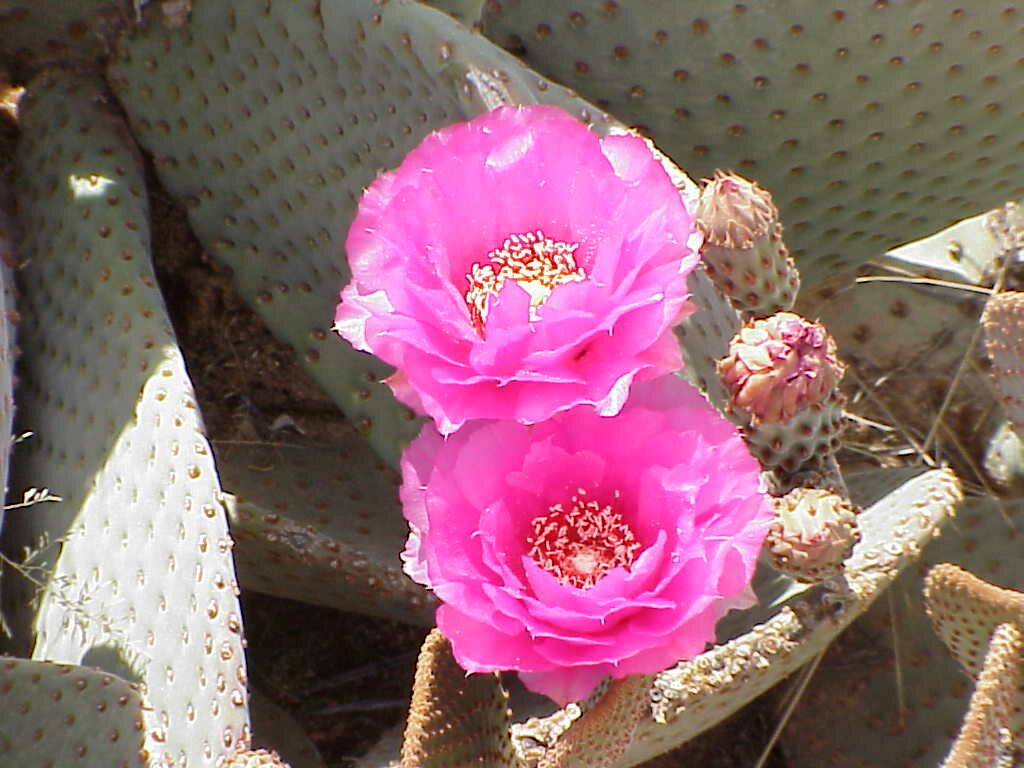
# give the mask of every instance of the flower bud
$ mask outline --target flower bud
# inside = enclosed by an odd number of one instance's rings
[[[728,357],[719,362],[718,371],[729,397],[728,407],[749,414],[752,424],[788,422],[800,411],[823,404],[833,393],[845,369],[837,357],[835,343],[823,326],[788,312],[780,312],[766,319],[753,321],[744,326],[730,344]]]
[[[705,239],[702,256],[706,271],[719,289],[729,297],[737,309],[759,315],[791,308],[799,288],[799,273],[782,239],[782,226],[770,193],[756,183],[734,174],[716,171],[714,178],[704,182],[697,210],[697,221]]]
[[[860,538],[856,517],[857,509],[832,489],[797,488],[784,496],[774,500],[777,517],[770,527],[766,545],[774,566],[778,569],[802,581],[817,581],[840,572],[845,561]]]

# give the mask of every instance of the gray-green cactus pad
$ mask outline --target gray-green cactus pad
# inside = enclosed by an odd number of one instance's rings
[[[482,22],[485,35],[520,55],[538,71],[573,88],[628,123],[641,125],[690,174],[708,175],[716,168],[733,168],[769,188],[781,209],[786,235],[807,286],[813,286],[840,265],[862,262],[898,243],[913,240],[1021,193],[1021,167],[1017,159],[1024,132],[1016,107],[1022,96],[1020,69],[1024,12],[1012,3],[953,4],[897,1],[833,5],[812,0],[764,3],[658,0],[642,3],[584,0],[567,5],[539,0],[503,0],[485,4]]]
[[[32,3],[21,0],[0,0],[0,61],[14,68],[16,77],[28,79],[41,65],[59,63],[98,64],[108,51],[108,39],[134,17],[133,0],[38,0]]]
[[[218,466],[225,489],[231,493],[228,505],[239,577],[243,586],[260,592],[398,620],[431,624],[435,605],[432,596],[403,573],[399,557],[409,533],[398,500],[398,473],[372,454],[357,434],[348,443],[326,446],[292,444],[260,446],[238,445],[217,448]]]
[[[688,282],[691,298],[698,309],[674,329],[684,352],[686,366],[680,374],[706,394],[712,403],[720,409],[724,408],[727,396],[717,372],[717,362],[728,354],[729,343],[739,330],[741,324],[739,316],[731,304],[715,287],[702,268],[698,267],[689,277]]]
[[[379,381],[389,370],[369,356],[354,351],[330,331],[339,290],[349,280],[343,245],[360,194],[382,169],[393,168],[427,132],[504,102],[556,102],[593,121],[606,120],[602,114],[523,68],[519,62],[440,12],[413,3],[382,5],[366,0],[331,0],[309,5],[247,0],[233,3],[198,3],[188,27],[170,32],[156,24],[124,41],[108,73],[141,144],[154,155],[158,172],[170,191],[189,205],[192,227],[211,254],[234,268],[239,291],[258,309],[274,333],[291,344],[315,377],[388,461],[396,461],[401,447],[415,432],[416,422]]]
[[[33,584],[12,581],[19,589],[5,589],[6,606],[21,653],[31,650],[34,659],[97,665],[140,684],[148,703],[145,739],[154,760],[168,759],[208,767],[248,736],[246,677],[241,621],[226,516],[212,458],[181,353],[177,348],[150,263],[147,195],[139,156],[103,84],[78,72],[44,72],[32,82],[21,109],[22,140],[17,153],[18,194],[23,227],[22,313],[34,320],[25,326],[19,394],[20,429],[35,433],[17,452],[15,489],[47,485],[64,500],[9,512],[4,531],[6,554],[20,560],[22,548],[42,545],[48,572],[36,574],[46,585],[37,596]]]
[[[0,657],[0,764],[13,767],[56,766],[63,768],[145,768],[149,763],[145,749],[143,712],[146,707],[138,687],[104,671],[92,668]]]

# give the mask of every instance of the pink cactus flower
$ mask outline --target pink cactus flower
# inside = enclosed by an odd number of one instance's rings
[[[664,169],[642,139],[627,134],[600,138],[557,107],[503,107],[431,134],[392,172],[380,176],[364,194],[345,246],[353,277],[342,293],[334,328],[358,349],[371,352],[399,369],[389,382],[399,400],[434,419],[443,435],[457,430],[467,419],[490,418],[535,423],[576,405],[587,403],[606,416],[620,411],[633,381],[679,369],[683,361],[670,328],[691,310],[685,279],[696,263],[694,218]]]
[[[702,651],[713,638],[716,621],[728,610],[750,604],[749,584],[759,551],[774,512],[759,483],[759,468],[733,426],[712,409],[698,392],[673,375],[637,384],[625,408],[615,417],[601,417],[590,407],[578,407],[531,427],[508,421],[473,421],[447,440],[428,424],[404,453],[401,499],[412,532],[403,557],[407,574],[433,590],[442,602],[437,613],[437,626],[451,642],[457,660],[469,672],[517,670],[526,686],[563,704],[584,698],[603,677],[657,672]]]

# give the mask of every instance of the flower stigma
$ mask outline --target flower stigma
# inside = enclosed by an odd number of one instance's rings
[[[550,506],[547,513],[534,518],[531,523],[532,535],[528,537],[529,555],[536,563],[553,575],[562,583],[582,589],[589,589],[616,567],[629,567],[642,547],[632,530],[612,505],[604,505],[588,497],[585,489],[579,488],[571,498],[571,505],[568,510],[560,503]],[[617,490],[614,498],[621,498]]]
[[[506,279],[512,279],[530,295],[530,321],[535,322],[539,317],[538,309],[547,301],[555,287],[566,283],[584,281],[587,276],[583,269],[577,266],[574,255],[579,245],[551,239],[538,229],[534,232],[510,235],[501,246],[487,254],[488,263],[475,262],[466,276],[469,286],[465,296],[473,327],[482,339],[485,335],[484,329],[487,317],[489,298],[498,295]]]

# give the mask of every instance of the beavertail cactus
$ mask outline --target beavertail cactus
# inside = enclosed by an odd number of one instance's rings
[[[149,209],[141,158],[102,81],[73,70],[50,70],[33,79],[20,110],[22,133],[15,166],[24,236],[20,242],[22,313],[37,320],[25,328],[24,347],[34,352],[21,368],[19,418],[36,435],[18,455],[12,488],[19,490],[46,482],[63,500],[7,516],[3,533],[4,554],[12,561],[45,539],[43,579],[4,579],[4,609],[14,635],[13,648],[40,660],[99,666],[139,685],[146,702],[144,739],[153,761],[211,767],[249,737],[246,664],[232,547],[214,459],[197,409],[194,391],[168,318],[150,256]]]
[[[403,741],[401,762],[402,768],[430,768],[459,765],[486,765],[507,768],[513,768],[515,758],[509,733],[508,695],[502,687],[497,675],[492,673],[467,675],[454,659],[450,643],[436,628],[426,637],[419,656],[411,705]]]
[[[360,432],[388,463],[416,464],[404,486],[408,571],[443,602],[421,657],[401,766],[629,767],[692,738],[815,658],[906,568],[916,563],[961,496],[951,471],[931,471],[891,492],[847,503],[834,451],[843,421],[842,366],[825,329],[790,312],[798,288],[1023,190],[1017,156],[1024,125],[1015,109],[1024,15],[1014,4],[868,3],[844,9],[793,0],[765,13],[748,3],[576,0],[570,9],[539,0],[434,0],[455,19],[416,0],[207,0],[0,0],[0,71],[29,86],[18,120],[22,145],[4,155],[18,181],[23,334],[18,430],[35,435],[18,452],[16,488],[50,484],[60,502],[6,513],[3,564],[45,540],[37,572],[2,576],[13,647],[38,661],[0,662],[0,763],[271,768],[308,765],[278,741],[253,744],[239,587],[412,622],[432,611],[432,599],[399,568],[404,526],[394,471],[368,457]],[[180,350],[160,293],[170,237],[147,206],[158,177],[205,252],[346,415],[356,447],[320,438],[254,445],[206,429],[187,371],[219,369]],[[363,294],[375,323],[434,314],[439,300],[488,393],[531,391],[495,424],[469,423],[425,457],[416,408],[453,428],[480,415],[439,394],[433,409],[395,398],[382,381],[434,348],[433,361],[398,372],[431,391],[481,382],[450,370],[461,359],[436,324],[419,323],[401,357],[328,331],[339,288],[375,278],[376,236],[433,246],[440,226],[448,249],[405,247],[387,264],[393,295]],[[1022,610],[1014,597],[1003,612],[945,621],[982,674],[956,766],[1008,762],[1019,731]],[[945,331],[975,309],[967,330],[922,366],[895,348],[926,324],[905,283],[889,283],[885,303],[832,293],[856,327],[850,351],[888,352],[924,385],[942,384],[951,349],[973,347],[985,288],[966,301],[937,303]],[[442,145],[428,167],[410,149],[503,114],[541,113],[557,105],[572,115],[561,121],[599,150],[586,165],[563,140],[551,148],[531,134],[493,148],[474,177],[464,145]],[[399,178],[381,171],[409,164],[444,216],[417,216],[407,196],[395,201],[394,229],[370,228],[356,201]],[[678,371],[741,427],[765,474],[729,424],[711,418],[696,438],[691,414],[675,419],[649,373]],[[568,703],[594,688],[593,706],[570,703],[549,718],[513,727],[497,670],[519,669],[524,684]],[[1009,383],[1005,416],[1019,428],[1021,312],[995,295],[991,314],[1006,308],[993,373]],[[1005,288],[1020,289],[1021,209],[1009,204],[990,224],[1003,258],[986,272]],[[522,353],[500,339],[509,328],[523,345],[547,341],[523,383],[497,369]],[[656,225],[659,200],[686,209],[663,260],[637,258],[666,244]],[[490,172],[543,149],[554,177]],[[551,425],[580,427],[573,403],[602,407],[599,423],[533,444]],[[763,483],[777,483],[777,518],[761,577],[746,589],[773,516]],[[932,447],[971,472],[976,467],[930,434],[915,453],[930,463]],[[911,704],[950,739],[962,717]],[[627,190],[586,183],[586,170],[607,165]],[[201,296],[169,293],[172,310],[208,314]],[[667,156],[641,145],[605,107],[659,142]],[[597,231],[622,234],[623,248],[590,253]],[[958,371],[949,392],[969,390],[985,373]],[[200,392],[210,426],[223,414],[204,382]],[[616,372],[623,340],[637,342],[632,368]],[[886,739],[879,768],[909,763]],[[654,174],[664,195],[637,193],[633,181]],[[712,178],[699,190],[668,159]],[[450,179],[477,179],[459,206]],[[578,391],[568,402],[540,402],[554,388]],[[1015,577],[1018,540],[1011,557],[988,558]],[[853,686],[822,710],[834,721]],[[311,404],[291,388],[283,410]],[[728,442],[727,462],[702,457]],[[0,425],[11,410],[0,385]],[[431,257],[413,270],[405,253]],[[931,272],[918,282],[947,291]],[[740,169],[760,184],[714,168]],[[445,281],[418,279],[440,267]]]
[[[484,3],[479,24],[484,34],[524,58],[537,71],[567,86],[631,124],[642,126],[667,154],[692,174],[709,175],[714,169],[731,167],[754,176],[773,193],[787,224],[787,238],[806,285],[812,285],[841,269],[876,257],[882,249],[923,236],[953,221],[1021,194],[1020,164],[1015,146],[1024,136],[1024,127],[1011,106],[1017,98],[1021,8],[1013,3],[940,3],[906,2],[823,3],[818,0],[793,0],[771,4],[712,0],[648,0],[642,3],[578,0],[570,4],[538,0],[503,0]]]
[[[942,768],[1000,768],[1019,764],[1018,759],[1020,746],[1014,744],[1021,734],[1014,732],[1011,725],[1021,707],[1021,688],[1024,683],[1024,637],[1019,626],[1005,622],[997,627],[991,638],[963,726]]]
[[[928,613],[937,634],[960,664],[978,680],[963,726],[942,768],[963,768],[978,766],[988,768],[1017,764],[1014,758],[1024,746],[1021,740],[1024,723],[1021,687],[1024,670],[1022,632],[1024,628],[1024,593],[993,585],[950,563],[942,563],[932,568],[927,577],[924,594]]]
[[[747,323],[731,342],[728,355],[719,363],[718,372],[728,394],[727,411],[743,428],[750,447],[766,467],[779,468],[791,473],[812,462],[820,463],[836,447],[842,422],[843,397],[836,387],[845,370],[836,353],[835,343],[823,326],[788,312],[780,312],[768,318]]]
[[[858,511],[851,503],[833,490],[821,488],[796,488],[774,502],[778,517],[769,530],[767,547],[773,566],[801,581],[815,581],[839,573],[860,537],[856,518]]]
[[[698,224],[706,240],[701,254],[707,272],[720,290],[728,296],[738,310],[758,316],[792,308],[800,285],[799,273],[782,239],[782,228],[777,209],[769,192],[756,183],[735,174],[716,171],[713,178],[704,182],[697,211]]]
[[[924,594],[928,613],[937,634],[960,664],[975,677],[983,666],[984,647],[998,624],[1013,622],[1024,629],[1024,593],[990,584],[958,566],[948,563],[942,563],[932,568],[926,579]]]

